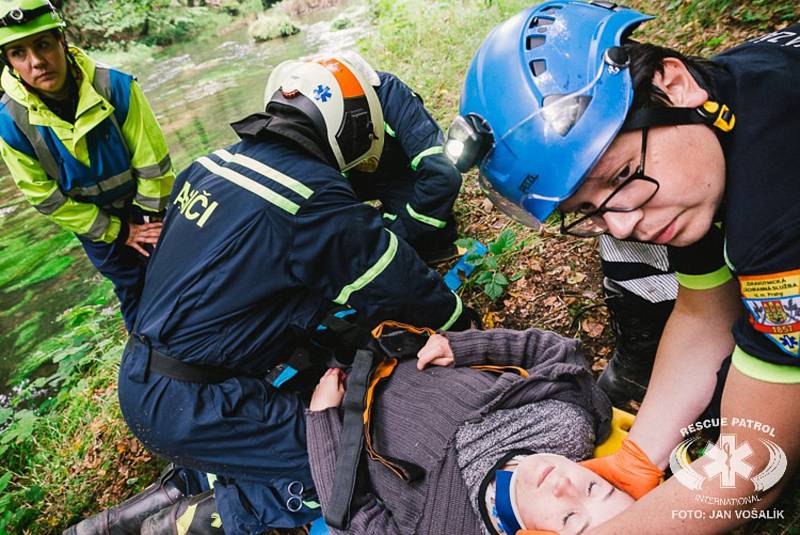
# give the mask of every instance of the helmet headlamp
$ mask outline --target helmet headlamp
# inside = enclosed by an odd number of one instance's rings
[[[460,172],[465,172],[482,160],[492,146],[493,136],[487,123],[475,114],[469,114],[465,116],[457,116],[449,127],[444,147],[444,153]]]

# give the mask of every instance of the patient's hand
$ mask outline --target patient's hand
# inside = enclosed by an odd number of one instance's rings
[[[449,366],[454,363],[454,356],[450,347],[449,342],[445,336],[437,334],[433,334],[428,340],[426,344],[422,347],[418,353],[417,369],[422,370],[428,365]]]
[[[335,368],[329,368],[320,380],[311,398],[309,408],[312,411],[321,411],[333,407],[337,407],[341,405],[345,392],[345,386],[344,382],[346,375],[341,369]]]

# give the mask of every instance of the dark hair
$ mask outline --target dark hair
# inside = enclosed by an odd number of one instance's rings
[[[667,58],[676,58],[682,62],[701,87],[707,91],[711,97],[713,90],[711,78],[713,71],[723,68],[711,60],[694,56],[687,56],[675,50],[651,44],[629,41],[622,45],[629,55],[630,59],[630,70],[634,86],[634,101],[630,109],[634,110],[649,107],[667,107],[672,105],[668,96],[652,82],[656,73],[663,73],[663,60]]]

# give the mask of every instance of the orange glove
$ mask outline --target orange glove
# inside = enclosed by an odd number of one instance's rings
[[[663,477],[663,471],[653,464],[647,456],[635,442],[627,438],[622,441],[620,449],[610,456],[603,457],[587,460],[579,463],[584,467],[594,472],[619,489],[625,492],[637,500],[658,485]]]

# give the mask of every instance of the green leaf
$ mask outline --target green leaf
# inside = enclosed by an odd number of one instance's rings
[[[484,293],[493,301],[500,297],[504,291],[504,287],[500,285],[493,282],[489,282],[483,286]]]
[[[485,258],[484,256],[476,253],[471,253],[466,258],[466,263],[470,265],[475,267],[480,266],[484,264]]]
[[[486,271],[481,271],[477,276],[475,280],[476,284],[484,284],[488,283],[492,281],[494,277],[492,272]]]
[[[29,488],[24,493],[26,500],[30,503],[34,503],[40,500],[45,494],[44,490],[39,485],[34,485]]]
[[[8,472],[1,477],[0,478],[0,493],[2,493],[5,489],[10,481],[14,475],[10,472]]]
[[[473,251],[477,244],[477,240],[473,238],[463,238],[455,241],[455,246],[465,249],[469,252]]]
[[[12,442],[19,444],[28,439],[33,433],[35,424],[38,418],[33,411],[27,409],[19,411],[15,416],[15,419],[7,429],[3,433],[2,438],[0,438],[0,444],[9,444]]]
[[[522,278],[525,275],[521,272],[515,272],[510,278],[511,281],[513,282],[518,280]]]
[[[509,282],[505,275],[503,273],[497,272],[494,277],[494,282],[499,285],[504,286],[502,287],[508,286]]]
[[[2,426],[13,414],[13,410],[9,408],[6,408],[0,407],[0,426]]]
[[[487,270],[495,270],[498,268],[497,259],[493,256],[487,256],[484,261],[484,265]]]
[[[516,235],[514,231],[510,229],[505,229],[496,240],[490,243],[489,248],[492,253],[496,255],[499,255],[512,248],[516,241]]]

